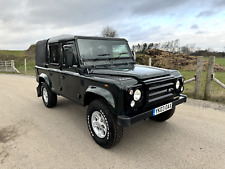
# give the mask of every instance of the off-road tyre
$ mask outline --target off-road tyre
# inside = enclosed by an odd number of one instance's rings
[[[57,103],[57,94],[53,93],[50,89],[48,85],[46,83],[42,83],[41,90],[42,99],[45,106],[49,108],[54,107]]]
[[[118,143],[122,137],[123,135],[123,127],[117,124],[117,120],[115,116],[110,111],[109,107],[105,101],[100,99],[101,100],[95,100],[90,103],[88,107],[87,114],[87,123],[90,134],[96,143],[102,147],[107,149],[112,147]],[[99,119],[103,120],[99,124]],[[96,126],[100,126],[99,131]],[[101,132],[100,133],[96,132],[96,130]],[[101,117],[102,118],[97,118],[97,117]],[[105,130],[106,132],[103,131]]]
[[[154,116],[149,119],[159,122],[163,122],[167,120],[172,117],[175,111],[175,107],[172,109],[167,111],[155,116]]]

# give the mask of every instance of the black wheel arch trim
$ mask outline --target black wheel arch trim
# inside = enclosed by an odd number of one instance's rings
[[[37,88],[37,96],[40,97],[41,95],[41,86],[43,82],[47,84],[50,88],[51,90],[51,85],[50,80],[46,74],[42,73],[41,73],[38,78],[38,82],[39,84]]]
[[[109,105],[110,109],[114,114],[115,112],[115,101],[113,95],[107,90],[103,88],[95,86],[89,86],[86,91],[85,94],[84,98],[86,101],[86,96],[87,98],[88,94],[94,94],[99,96],[105,99]],[[85,105],[87,104],[85,103],[84,103]]]

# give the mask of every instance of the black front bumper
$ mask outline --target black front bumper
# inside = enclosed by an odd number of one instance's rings
[[[119,115],[117,118],[117,120],[118,124],[124,127],[127,127],[137,122],[148,118],[153,116],[153,110],[155,109],[150,109],[152,110],[149,110],[140,114],[138,114],[135,116],[130,117],[125,115]],[[187,96],[185,95],[180,95],[179,98],[173,101],[172,102],[173,108],[177,105],[182,104],[180,103],[186,102],[187,98]]]

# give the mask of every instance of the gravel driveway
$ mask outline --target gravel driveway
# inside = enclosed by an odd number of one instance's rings
[[[159,123],[152,121],[142,121],[124,130],[124,138],[112,149],[106,150],[98,146],[92,139],[88,131],[85,118],[86,108],[78,105],[66,99],[59,97],[57,106],[51,109],[46,108],[43,104],[41,98],[36,97],[36,88],[37,84],[34,77],[28,76],[0,74],[0,169],[10,168],[30,169],[41,168],[48,169],[97,168],[113,168],[117,169],[122,168],[149,168],[153,169],[176,168],[182,169],[187,168],[193,169],[206,168],[224,168],[225,164],[225,105],[190,99],[189,98],[187,103],[178,106],[174,116],[168,121],[163,123]]]

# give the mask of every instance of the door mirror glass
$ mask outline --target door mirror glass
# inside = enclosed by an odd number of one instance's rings
[[[64,57],[64,61],[63,61],[66,67],[72,67],[75,63],[75,59],[72,46],[70,45],[64,45],[63,48]]]
[[[66,51],[65,54],[66,67],[72,67],[73,65],[74,58],[74,54],[70,51]]]

